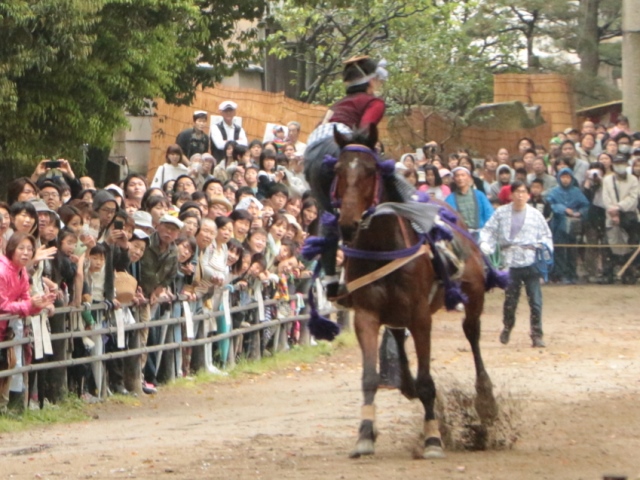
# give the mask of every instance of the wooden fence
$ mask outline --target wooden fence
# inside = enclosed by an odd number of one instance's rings
[[[528,137],[547,146],[552,133],[574,125],[575,113],[568,83],[561,75],[529,75],[507,74],[496,76],[494,80],[494,101],[499,102],[519,100],[524,103],[541,105],[542,115],[548,122],[535,128],[505,131],[474,127],[464,127],[459,119],[440,114],[424,107],[414,108],[411,112],[384,119],[379,128],[380,137],[386,148],[387,156],[397,158],[403,153],[415,150],[429,140],[434,140],[444,146],[447,152],[462,147],[467,148],[476,156],[484,156],[504,147],[514,152],[519,138]],[[286,124],[293,119],[301,124],[301,141],[305,140],[325,114],[328,107],[308,104],[285,97],[283,93],[274,93],[218,85],[214,88],[199,90],[191,106],[174,106],[158,100],[152,125],[151,150],[148,174],[149,179],[153,178],[156,170],[163,162],[167,145],[174,143],[179,132],[192,126],[192,115],[195,110],[205,110],[211,115],[218,115],[218,105],[225,100],[231,100],[239,104],[237,113],[243,120],[243,126],[249,139],[263,139],[266,123]]]

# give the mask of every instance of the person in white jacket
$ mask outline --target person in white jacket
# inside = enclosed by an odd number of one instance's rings
[[[625,244],[636,245],[640,241],[638,217],[638,196],[640,192],[639,180],[627,171],[628,163],[625,155],[615,155],[612,166],[615,174],[606,176],[603,180],[603,201],[606,212],[606,232],[608,245],[618,245]],[[612,258],[604,261],[603,283],[613,283],[613,269],[615,265],[622,263],[630,252],[628,248],[613,247],[611,250]],[[624,283],[632,283],[636,280],[633,265],[625,273],[623,279]]]
[[[175,144],[168,147],[165,158],[167,162],[159,167],[158,168],[151,183],[151,187],[163,188],[164,184],[169,181],[177,179],[180,175],[185,175],[189,173],[189,168],[182,163],[183,151],[179,145]]]
[[[535,208],[527,204],[530,197],[528,187],[522,182],[516,181],[511,184],[512,203],[499,207],[480,231],[480,248],[485,255],[493,254],[499,245],[503,256],[505,266],[509,268],[510,281],[505,293],[505,300],[503,308],[503,329],[500,336],[501,343],[508,344],[511,331],[515,324],[515,316],[522,284],[524,284],[530,307],[530,334],[533,348],[544,347],[542,324],[542,293],[540,285],[540,273],[536,266],[536,249],[543,246],[553,251],[552,235],[548,225],[542,214]]]

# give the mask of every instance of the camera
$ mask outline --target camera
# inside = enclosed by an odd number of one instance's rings
[[[118,220],[114,221],[114,229],[117,230],[122,230],[124,227],[124,222],[121,220]]]
[[[588,178],[593,179],[598,179],[601,177],[601,173],[599,169],[591,169],[587,171],[588,177]]]
[[[56,168],[59,168],[62,164],[62,162],[57,160],[53,161],[46,161],[44,165],[46,169],[47,168],[54,169]]]
[[[431,142],[426,144],[422,147],[422,148],[425,158],[432,160],[434,157],[438,152],[438,147],[432,143]]]

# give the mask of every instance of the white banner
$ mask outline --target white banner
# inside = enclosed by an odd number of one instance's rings
[[[190,307],[189,302],[183,300],[182,304],[185,320],[186,336],[188,340],[192,340],[195,336],[194,331],[193,316]]]
[[[113,311],[116,323],[117,333],[117,349],[121,349],[125,348],[125,343],[124,320],[124,311],[120,308]]]

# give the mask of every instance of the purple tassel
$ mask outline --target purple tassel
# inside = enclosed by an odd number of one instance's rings
[[[379,172],[383,177],[387,178],[394,175],[395,171],[395,167],[396,163],[395,160],[385,160],[377,163],[377,167]]]
[[[321,218],[321,223],[324,227],[337,230],[338,228],[338,217],[335,215],[329,212],[324,212],[322,213]]]
[[[435,243],[439,241],[443,241],[448,242],[453,240],[453,234],[450,230],[445,227],[441,225],[435,224],[432,228],[429,234],[433,242]]]
[[[507,271],[501,271],[491,267],[487,269],[485,281],[485,290],[488,291],[494,288],[506,289],[510,281],[509,273],[507,269]]]
[[[308,260],[311,260],[318,256],[322,254],[326,248],[327,242],[326,238],[322,237],[314,236],[309,236],[304,242],[301,253],[304,258]]]
[[[431,197],[430,196],[427,192],[419,191],[416,192],[417,201],[420,203],[427,203],[429,202]]]
[[[462,303],[466,304],[468,300],[467,296],[463,293],[458,283],[451,282],[451,283],[445,285],[445,296],[444,300],[445,306],[448,311],[454,310],[458,304]]]
[[[310,311],[310,318],[308,324],[310,333],[317,339],[331,341],[340,333],[340,326],[334,322],[320,315],[317,309],[312,287],[309,289],[308,300]]]
[[[322,163],[330,168],[335,168],[338,158],[329,154],[327,154],[323,159]]]
[[[456,224],[458,219],[455,213],[448,209],[444,207],[440,209],[439,214],[442,220],[448,223],[455,224]]]

